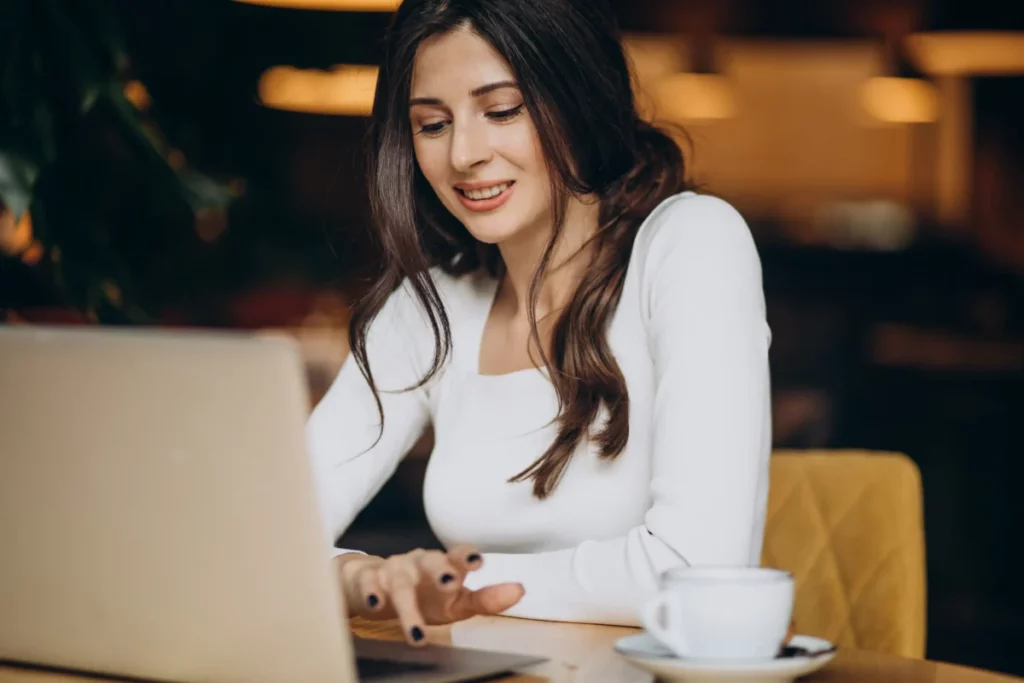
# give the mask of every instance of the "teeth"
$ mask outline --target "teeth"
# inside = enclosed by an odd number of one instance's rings
[[[499,195],[512,185],[510,183],[504,183],[487,188],[472,190],[459,190],[467,197],[474,200],[482,200],[492,198]]]

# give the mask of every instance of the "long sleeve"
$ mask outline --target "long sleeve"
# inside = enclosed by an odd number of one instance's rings
[[[521,581],[527,593],[507,615],[541,619],[636,625],[638,606],[653,594],[660,572],[677,565],[754,565],[759,563],[764,527],[771,435],[768,354],[770,335],[766,321],[760,263],[750,232],[740,215],[726,203],[710,197],[686,195],[662,205],[636,240],[641,259],[640,302],[655,375],[650,500],[643,524],[616,538],[584,542],[572,548],[528,554],[485,553],[484,567],[469,578],[471,588],[503,581]]]
[[[423,375],[423,353],[432,351],[433,339],[407,286],[403,286],[393,293],[372,324],[367,339],[368,360],[378,387],[384,415],[383,432],[372,392],[351,354],[345,361],[329,390],[314,409],[307,423],[307,446],[311,460],[328,546],[333,549],[334,542],[385,483],[425,428],[429,418],[426,389],[401,390],[417,384]]]

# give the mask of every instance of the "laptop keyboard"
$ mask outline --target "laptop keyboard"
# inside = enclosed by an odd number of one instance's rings
[[[436,670],[437,666],[433,664],[406,662],[399,662],[391,660],[377,659],[362,657],[356,657],[356,664],[357,671],[360,681],[372,681],[373,679],[407,673],[424,672]]]

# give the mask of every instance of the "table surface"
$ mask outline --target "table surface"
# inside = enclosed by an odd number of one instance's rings
[[[612,649],[617,638],[635,633],[635,629],[594,625],[544,622],[498,617],[479,617],[450,626],[426,628],[428,641],[437,644],[516,652],[547,657],[549,661],[500,679],[504,683],[651,683],[654,677],[630,664]],[[1020,682],[1024,679],[949,664],[899,658],[865,651],[841,649],[835,659],[822,670],[804,679],[807,683],[1001,683]],[[103,679],[20,669],[0,666],[0,683],[94,683]],[[352,619],[352,630],[358,636],[392,640],[401,639],[401,632],[396,622],[374,622]]]

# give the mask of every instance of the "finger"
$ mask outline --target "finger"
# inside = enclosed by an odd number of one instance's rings
[[[368,609],[374,612],[380,612],[386,607],[387,599],[387,594],[381,583],[378,567],[368,567],[360,572],[357,576],[356,582],[360,593],[361,604],[365,605]]]
[[[402,558],[393,563],[390,559],[381,570],[383,582],[407,640],[410,644],[417,645],[423,644],[424,638],[423,629],[425,622],[418,605],[416,587],[419,580],[419,574],[414,562],[407,558]]]
[[[421,581],[433,581],[436,586],[444,592],[455,592],[461,589],[465,574],[451,563],[445,553],[430,551],[418,556],[417,561],[421,574]]]
[[[447,552],[449,560],[454,567],[459,570],[463,577],[471,571],[478,569],[482,566],[483,557],[480,553],[474,546],[466,544],[454,546]]]
[[[465,591],[456,606],[457,611],[466,613],[464,618],[477,615],[494,615],[499,614],[509,609],[520,601],[525,593],[524,587],[518,583],[503,583],[487,586],[475,591]]]

